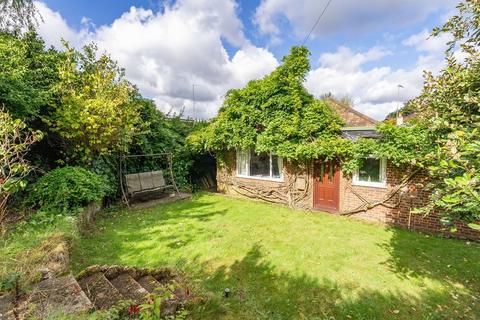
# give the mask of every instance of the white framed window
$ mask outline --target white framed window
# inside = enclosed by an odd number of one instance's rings
[[[280,157],[272,153],[264,153],[266,152],[257,153],[252,150],[237,150],[236,155],[236,168],[238,177],[269,180],[279,181],[283,181],[283,159]]]
[[[362,165],[354,174],[353,177],[353,185],[365,186],[382,188],[386,188],[386,159],[382,158],[381,159],[369,158],[365,158]]]

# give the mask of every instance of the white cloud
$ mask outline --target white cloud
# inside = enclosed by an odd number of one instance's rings
[[[340,97],[345,95],[352,98],[356,109],[374,118],[381,120],[389,113],[408,100],[418,95],[423,87],[423,71],[428,70],[434,72],[438,72],[444,64],[443,50],[446,46],[440,41],[446,41],[445,37],[437,38],[429,38],[427,31],[422,31],[409,37],[401,43],[405,46],[413,46],[420,54],[412,67],[395,69],[380,66],[365,69],[364,64],[369,61],[376,61],[392,53],[387,50],[375,47],[365,52],[355,52],[348,48],[340,46],[336,52],[322,54],[320,58],[320,66],[309,73],[306,84],[307,89],[317,96],[329,92]],[[399,83],[404,86],[398,95],[398,87]]]
[[[367,62],[372,61],[378,60],[384,57],[392,54],[392,52],[383,48],[379,47],[374,47],[366,52],[360,53],[355,53],[349,48],[341,45],[336,53],[325,53],[321,55],[319,60],[322,65],[333,69],[344,70],[354,70],[359,68],[363,64]]]
[[[438,13],[439,9],[448,10],[455,6],[458,0],[404,0],[400,1],[382,0],[361,1],[357,0],[344,0],[340,1],[332,1],[313,33],[312,37],[340,32],[357,33],[380,29],[387,25],[391,27],[404,27],[423,20],[432,13]],[[304,37],[313,25],[325,6],[328,0],[300,0],[296,1],[286,0],[263,0],[255,12],[254,21],[258,26],[261,32],[272,35],[276,38],[284,31],[281,26],[287,21],[293,29],[293,33],[298,37]]]
[[[166,6],[164,11],[159,13],[141,8],[132,7],[111,24],[95,27],[88,18],[84,18],[81,30],[75,30],[69,26],[59,13],[53,11],[40,1],[36,3],[40,10],[45,23],[40,25],[39,31],[49,44],[59,47],[61,36],[77,47],[92,41],[97,42],[100,49],[109,52],[126,70],[127,78],[137,85],[143,94],[154,99],[158,107],[166,112],[173,108],[177,112],[184,106],[187,115],[193,115],[192,87],[195,83],[196,113],[198,117],[208,118],[215,115],[227,90],[242,86],[250,80],[262,77],[278,65],[277,59],[266,49],[255,47],[245,37],[242,24],[237,15],[237,4],[231,0],[180,0],[174,4]],[[339,47],[337,51],[324,53],[317,57],[320,65],[308,74],[306,86],[315,96],[330,92],[336,95],[352,97],[357,109],[377,119],[381,119],[401,103],[417,95],[423,86],[423,70],[438,71],[443,64],[443,52],[445,37],[427,39],[428,31],[424,30],[401,41],[401,49],[415,51],[418,57],[412,67],[395,69],[381,64],[381,59],[397,54],[398,50],[377,46],[360,52],[345,46]],[[306,11],[296,1],[264,0],[257,11],[257,15],[264,10],[275,13],[279,5],[288,9],[284,13],[290,15],[291,21],[298,21],[305,18]],[[424,0],[407,0],[400,2],[414,11],[409,19],[414,20],[432,11],[435,6]],[[346,17],[353,15],[352,9],[361,5],[350,1],[333,2],[331,8],[349,6]],[[275,20],[265,20],[264,31],[277,33]],[[231,58],[226,52],[222,39],[239,49]],[[374,0],[381,8],[372,12],[372,17],[377,18],[378,10],[387,8],[386,1]],[[319,6],[317,1],[304,0],[310,14],[315,11],[312,6]],[[388,1],[390,11],[398,10],[399,3]],[[361,9],[358,13],[360,26],[365,13]],[[398,83],[404,86],[398,99],[397,92]],[[396,13],[387,13],[388,18],[392,20]],[[294,27],[301,29],[309,23]]]
[[[62,48],[61,40],[63,39],[69,42],[73,45],[77,45],[83,42],[88,35],[87,29],[84,29],[77,31],[69,27],[65,19],[61,16],[59,12],[53,11],[42,2],[35,1],[35,5],[39,12],[41,17],[44,22],[40,22],[38,30],[40,35],[43,37],[47,45],[51,45],[58,48]]]
[[[437,53],[442,54],[446,48],[446,43],[452,38],[447,34],[442,34],[436,37],[431,36],[428,30],[424,29],[424,30],[407,38],[402,41],[402,44],[406,46],[411,46],[415,47],[417,51],[431,53]]]
[[[125,68],[127,78],[137,85],[142,93],[154,99],[161,110],[166,111],[172,108],[178,112],[184,105],[186,115],[193,115],[192,85],[195,84],[196,113],[198,117],[208,118],[215,115],[227,90],[244,85],[249,80],[261,77],[275,68],[279,63],[269,51],[252,46],[243,34],[243,26],[236,14],[236,3],[232,0],[180,0],[174,4],[166,6],[164,12],[157,13],[141,8],[131,7],[129,11],[124,13],[111,24],[97,27],[90,24],[88,18],[83,18],[84,26],[82,30],[74,31],[58,13],[53,11],[41,2],[37,3],[45,23],[40,26],[39,32],[49,44],[59,47],[59,38],[63,37],[77,47],[92,41],[96,42],[99,48],[107,52]],[[239,49],[233,57],[229,57],[222,43],[222,38]]]

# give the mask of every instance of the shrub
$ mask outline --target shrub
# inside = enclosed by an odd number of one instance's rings
[[[73,167],[67,166],[65,167],[56,169],[49,172],[36,181],[28,190],[27,203],[28,206],[41,209],[43,211],[50,211],[65,214],[75,214],[83,207],[92,201],[100,201],[111,189],[104,177],[80,167]]]
[[[28,129],[26,124],[19,119],[14,119],[9,113],[4,111],[3,107],[0,107],[0,225],[7,214],[7,207],[10,197],[15,193],[23,189],[26,185],[25,177],[31,172],[32,168],[26,159],[26,155],[34,143],[41,139],[42,136],[40,132],[34,132]]]

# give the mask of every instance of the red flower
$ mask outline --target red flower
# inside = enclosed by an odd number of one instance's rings
[[[135,315],[140,313],[140,309],[139,305],[131,305],[128,310],[129,315]]]

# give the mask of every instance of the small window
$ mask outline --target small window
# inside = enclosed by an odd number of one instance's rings
[[[253,151],[237,150],[237,169],[237,176],[261,179],[276,180],[282,180],[283,176],[282,172],[283,168],[283,159],[274,154],[262,152],[263,153],[257,153]]]
[[[256,154],[255,152],[251,151],[250,156],[250,172],[249,176],[256,177],[270,177],[270,155],[266,153],[262,153]]]
[[[385,187],[386,183],[386,159],[365,158],[362,165],[354,175],[353,178],[353,185],[359,185],[375,187]]]
[[[238,152],[237,150],[237,164],[236,162],[237,168],[237,175],[247,175],[248,173],[248,158],[249,160],[248,154],[247,152],[243,150],[239,150]]]

